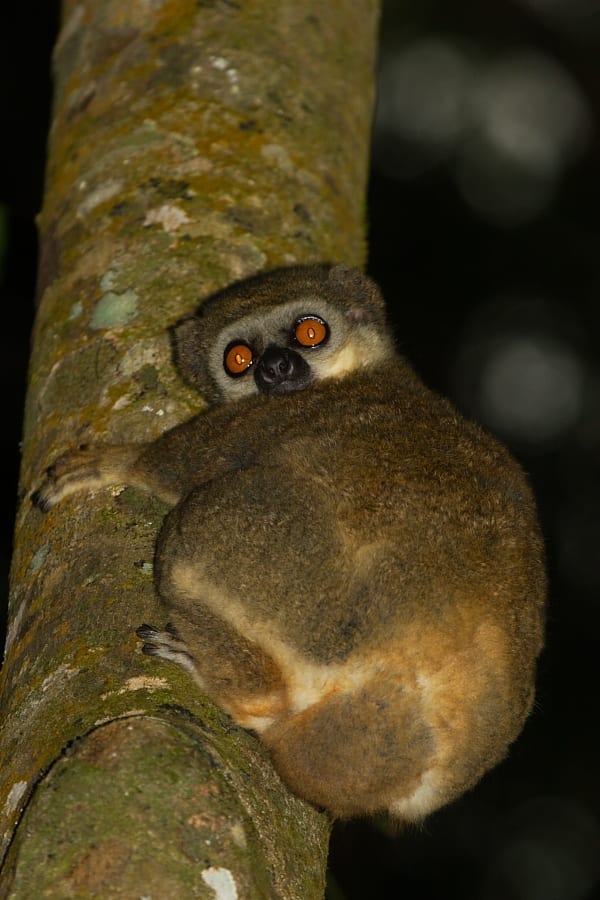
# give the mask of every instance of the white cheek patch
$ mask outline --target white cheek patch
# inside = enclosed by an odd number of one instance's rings
[[[364,351],[361,353],[354,344],[349,344],[331,356],[316,368],[320,377],[341,377],[355,370],[364,364]]]
[[[357,336],[358,339],[347,342],[341,348],[313,364],[311,358],[310,362],[319,378],[338,378],[343,377],[361,368],[375,364],[390,356],[392,349],[389,339],[385,336],[366,328],[361,328]]]

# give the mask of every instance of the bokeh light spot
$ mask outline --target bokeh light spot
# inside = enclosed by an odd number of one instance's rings
[[[545,335],[514,335],[506,335],[497,344],[484,364],[480,385],[480,408],[485,419],[493,428],[518,440],[539,442],[552,439],[572,426],[579,417],[583,401],[584,376],[580,362],[571,349],[556,338]]]

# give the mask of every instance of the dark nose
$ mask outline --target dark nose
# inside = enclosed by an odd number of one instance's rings
[[[261,393],[277,395],[305,389],[311,381],[311,368],[299,353],[294,350],[272,344],[266,348],[254,369],[254,377],[257,388]]]
[[[260,366],[264,382],[273,385],[280,383],[288,378],[292,369],[292,361],[288,350],[275,345],[269,345],[263,353],[260,362]]]

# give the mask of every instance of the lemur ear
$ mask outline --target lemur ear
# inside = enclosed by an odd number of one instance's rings
[[[207,349],[204,345],[202,338],[203,329],[200,317],[193,315],[181,319],[170,328],[170,335],[173,349],[174,363],[182,379],[190,386],[196,390],[205,398],[210,401],[216,400],[214,383],[210,377],[206,364],[207,356]]]
[[[384,299],[378,287],[372,280],[357,269],[343,264],[339,264],[332,267],[328,276],[328,285],[333,297],[346,311],[346,318],[351,322],[357,324],[373,322],[382,327],[386,324]]]

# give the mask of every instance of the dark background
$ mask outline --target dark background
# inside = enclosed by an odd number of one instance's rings
[[[385,289],[400,345],[429,384],[452,396],[460,408],[502,436],[529,472],[537,496],[548,549],[550,588],[547,648],[541,661],[537,707],[508,759],[465,797],[431,817],[420,829],[397,830],[384,820],[336,825],[331,854],[330,900],[397,897],[406,900],[587,900],[600,897],[600,789],[597,685],[600,613],[598,543],[600,498],[599,229],[600,3],[596,0],[421,0],[386,3],[382,25],[381,83],[370,187],[370,271]],[[0,573],[4,606],[18,466],[18,449],[36,265],[35,214],[40,205],[50,95],[49,56],[57,25],[57,3],[46,0],[34,9],[5,3],[0,14],[0,285],[4,324],[0,331],[0,373],[5,424],[0,433],[4,472],[0,482]]]

